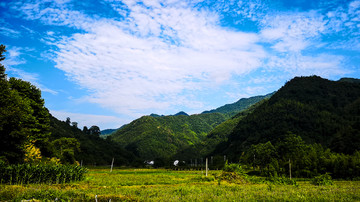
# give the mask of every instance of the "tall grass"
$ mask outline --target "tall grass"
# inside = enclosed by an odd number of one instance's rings
[[[317,186],[312,184],[308,178],[307,181],[300,181],[297,186],[291,185],[267,183],[233,183],[225,180],[219,185],[213,176],[218,175],[223,171],[209,171],[210,175],[206,178],[201,171],[170,171],[166,170],[134,169],[121,170],[115,169],[110,174],[109,169],[91,169],[83,181],[63,184],[54,184],[4,185],[0,185],[0,201],[19,201],[23,200],[60,201],[95,201],[95,195],[99,201],[141,201],[360,201],[360,181],[334,181],[334,185],[330,186]]]
[[[71,165],[62,165],[40,164],[27,164],[7,165],[3,163],[0,163],[0,184],[38,184],[42,183],[55,184],[59,184],[82,180],[85,176],[84,175],[87,171],[87,169],[82,167]]]

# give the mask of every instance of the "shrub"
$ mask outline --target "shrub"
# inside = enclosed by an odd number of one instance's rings
[[[233,172],[239,174],[237,175],[245,176],[246,174],[245,175],[245,170],[238,164],[229,164],[226,162],[224,167],[223,170],[225,172]]]
[[[215,178],[217,179],[219,184],[223,180],[231,183],[242,184],[246,183],[248,182],[247,177],[243,168],[238,164],[228,164],[227,160],[224,166],[223,171],[223,172]]]
[[[240,175],[234,172],[223,172],[218,176],[217,177],[218,182],[220,185],[220,181],[226,181],[230,183],[240,184],[244,184],[248,183],[248,181],[245,176]]]
[[[332,185],[333,183],[331,176],[327,173],[325,173],[325,174],[314,177],[312,181],[312,184],[319,186],[322,185]]]

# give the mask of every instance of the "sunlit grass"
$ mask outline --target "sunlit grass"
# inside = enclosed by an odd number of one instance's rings
[[[298,182],[298,186],[290,185],[254,184],[249,183],[243,184],[235,184],[222,181],[219,186],[218,180],[214,180],[214,175],[218,175],[220,171],[211,171],[208,179],[203,177],[205,173],[201,171],[170,171],[159,169],[127,169],[125,170],[115,169],[110,174],[109,169],[91,169],[83,181],[66,184],[46,185],[48,184],[26,185],[0,185],[0,201],[9,200],[13,200],[17,201],[26,199],[53,200],[57,199],[70,200],[95,201],[96,194],[98,201],[107,201],[111,198],[113,202],[122,200],[131,201],[223,201],[256,200],[271,200],[276,201],[281,200],[302,201],[306,200],[317,201],[332,201],[336,200],[347,201],[360,201],[360,181],[335,181],[333,186],[316,186],[307,181]]]

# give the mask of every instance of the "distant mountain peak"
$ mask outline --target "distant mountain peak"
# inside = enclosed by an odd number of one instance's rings
[[[152,113],[153,114],[151,114],[148,116],[155,117],[160,117],[165,115],[160,115]]]
[[[186,116],[190,116],[188,114],[183,111],[181,111],[179,112],[173,116],[185,115]]]
[[[357,83],[360,83],[360,79],[353,78],[349,78],[346,77],[342,78],[339,80],[337,81],[342,82]]]

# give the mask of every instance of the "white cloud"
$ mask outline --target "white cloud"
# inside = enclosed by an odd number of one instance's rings
[[[326,54],[322,54],[314,56],[306,56],[296,53],[294,54],[286,54],[281,57],[277,56],[272,57],[268,64],[269,68],[273,68],[274,70],[278,70],[286,72],[289,74],[289,78],[296,76],[305,76],[316,75],[321,76],[327,78],[334,75],[343,75],[347,73],[351,73],[350,71],[342,68],[344,63],[344,56]]]
[[[142,115],[144,111],[159,111],[182,106],[198,108],[209,104],[198,101],[195,95],[204,90],[216,89],[233,82],[236,76],[248,75],[261,68],[266,75],[280,74],[266,79],[262,74],[251,76],[255,84],[264,84],[292,76],[317,74],[324,77],[349,73],[344,67],[345,56],[324,51],[335,47],[326,39],[336,35],[346,35],[346,30],[352,30],[351,34],[352,41],[357,42],[359,14],[359,1],[350,2],[347,8],[323,9],[304,11],[278,11],[259,1],[184,1],[178,0],[170,1],[108,0],[102,3],[108,3],[122,18],[109,19],[89,16],[66,5],[70,2],[59,0],[57,4],[49,0],[36,2],[14,3],[12,7],[22,12],[25,19],[38,20],[45,24],[76,28],[79,32],[66,37],[60,36],[58,32],[50,32],[41,40],[48,45],[55,45],[54,58],[57,68],[63,70],[70,79],[91,93],[81,99],[112,109],[118,113],[136,116]],[[255,32],[240,32],[241,26],[223,28],[221,15],[232,16],[235,25],[252,21],[259,31]],[[263,87],[254,86],[244,89],[241,95],[248,95],[265,91]],[[344,37],[340,37],[337,47],[352,48],[356,46],[344,42]],[[208,8],[202,8],[201,5],[212,5]],[[229,96],[238,93],[228,92]]]
[[[75,113],[68,112],[64,111],[52,110],[49,112],[55,117],[60,120],[65,121],[68,116],[72,122],[77,122],[78,124],[78,128],[82,129],[84,127],[82,126],[87,126],[89,128],[94,125],[98,126],[102,126],[104,128],[99,128],[102,130],[112,128],[112,129],[121,127],[123,122],[124,123],[129,122],[129,120],[125,120],[114,116],[96,115],[91,114]]]
[[[19,38],[21,36],[21,32],[18,31],[7,27],[0,27],[0,35],[2,35],[13,38]]]
[[[120,113],[136,113],[140,110],[153,109],[165,109],[175,105],[185,104],[181,100],[191,99],[191,94],[203,89],[213,83],[219,85],[231,78],[232,74],[246,74],[262,65],[262,60],[266,55],[261,46],[257,45],[259,38],[256,34],[247,33],[222,29],[217,23],[217,18],[214,14],[193,10],[189,8],[153,5],[156,9],[149,9],[138,4],[127,3],[127,7],[131,8],[130,19],[124,23],[109,21],[96,22],[91,32],[84,34],[76,34],[59,44],[60,51],[56,60],[58,68],[66,72],[69,77],[82,86],[93,92],[88,98],[89,102],[94,102],[115,110]],[[189,100],[196,107],[203,105],[195,100]],[[184,90],[191,93],[184,95]]]
[[[7,73],[9,73],[13,76],[22,79],[22,80],[31,82],[34,85],[38,87],[41,91],[51,93],[51,94],[56,95],[58,92],[48,88],[40,83],[39,82],[39,75],[35,73],[30,73],[23,70],[17,67],[19,65],[25,64],[26,60],[22,57],[23,51],[29,51],[25,49],[27,48],[12,47],[7,49],[6,55],[6,59],[2,62],[6,68]]]
[[[294,12],[281,13],[274,16],[272,15],[267,16],[263,21],[263,28],[261,32],[261,36],[266,40],[273,44],[272,48],[280,52],[299,52],[304,50],[314,43],[315,40],[318,40],[321,34],[325,29],[325,22],[322,15],[315,11],[311,11],[307,12],[302,12],[292,13]]]

